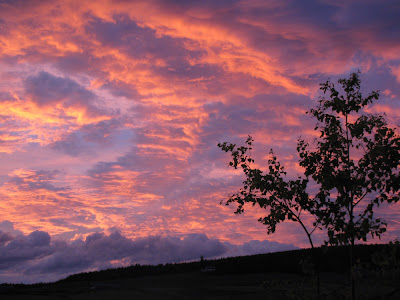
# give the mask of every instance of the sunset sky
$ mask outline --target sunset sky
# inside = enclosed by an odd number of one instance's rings
[[[0,0],[0,282],[30,282],[55,280],[77,272],[142,263],[160,263],[197,260],[201,257],[220,257],[282,250],[309,246],[306,237],[298,224],[286,222],[278,227],[275,234],[267,235],[266,228],[256,220],[266,213],[250,206],[243,215],[234,215],[235,206],[224,206],[219,203],[238,190],[244,178],[240,172],[228,168],[229,156],[217,147],[218,142],[226,141],[243,144],[249,133],[256,140],[253,154],[262,169],[272,147],[291,177],[301,173],[296,148],[299,136],[311,141],[316,137],[315,120],[304,112],[316,106],[320,95],[319,83],[346,77],[360,69],[364,93],[379,89],[381,98],[365,112],[384,114],[391,127],[400,126],[400,5],[398,0],[304,0],[216,0],[58,1]],[[379,214],[390,223],[381,243],[400,238],[400,205],[380,208]],[[323,242],[323,233],[315,237],[317,244]]]

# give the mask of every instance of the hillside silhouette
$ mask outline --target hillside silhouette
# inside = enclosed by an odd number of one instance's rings
[[[350,291],[346,283],[350,272],[348,261],[348,248],[338,246],[296,250],[247,256],[225,258],[192,262],[156,265],[141,265],[75,274],[53,283],[22,284],[0,284],[0,295],[2,299],[30,299],[34,295],[36,299],[50,299],[67,296],[71,299],[104,299],[111,297],[118,299],[134,296],[140,299],[184,299],[189,297],[193,299],[241,299],[250,296],[254,299],[265,299],[266,294],[272,299],[314,299],[315,284],[314,275],[308,264],[312,255],[317,255],[320,259],[320,268],[322,276],[322,299],[345,299]],[[376,297],[385,297],[383,299],[400,299],[400,243],[356,245],[358,273],[362,283],[360,293],[365,299],[382,299]],[[213,266],[212,272],[200,272],[204,266]],[[298,298],[306,294],[310,298]]]

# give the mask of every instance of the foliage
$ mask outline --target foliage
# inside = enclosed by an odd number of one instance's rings
[[[304,177],[299,176],[297,180],[287,180],[285,171],[271,149],[267,173],[252,167],[253,159],[249,154],[252,149],[253,139],[249,135],[245,146],[240,147],[226,142],[217,144],[223,151],[230,152],[232,159],[229,164],[234,168],[242,168],[246,178],[241,189],[226,201],[226,205],[238,203],[236,214],[243,213],[245,202],[270,210],[267,216],[258,220],[268,226],[268,234],[275,232],[277,224],[287,219],[299,223],[307,235],[312,248],[313,246],[311,235],[315,229],[325,227],[328,233],[327,243],[332,245],[343,244],[354,244],[354,240],[366,240],[368,234],[379,237],[386,229],[386,223],[378,218],[374,218],[374,208],[385,202],[390,203],[399,201],[400,181],[398,167],[400,163],[400,138],[394,129],[389,128],[382,115],[360,114],[366,106],[379,98],[379,93],[373,92],[363,99],[360,89],[359,73],[352,73],[349,79],[342,79],[338,81],[346,95],[341,95],[330,80],[320,85],[322,90],[330,99],[321,98],[318,107],[307,112],[319,121],[314,130],[320,130],[320,138],[315,140],[316,146],[313,150],[304,139],[299,139],[297,148],[300,158],[300,166],[304,168]],[[300,216],[303,210],[314,216],[313,228],[308,229]],[[319,185],[319,190],[313,198],[306,190],[311,179]]]
[[[399,201],[400,181],[399,171],[400,157],[400,138],[394,129],[389,128],[383,116],[360,114],[364,107],[378,99],[378,92],[371,92],[365,99],[361,95],[359,73],[352,73],[349,79],[342,79],[338,81],[346,95],[340,95],[334,84],[328,81],[320,86],[324,94],[329,94],[329,99],[322,98],[317,109],[312,109],[308,112],[320,122],[315,129],[320,131],[320,137],[317,141],[317,148],[309,151],[309,144],[300,139],[297,147],[300,157],[300,166],[304,167],[307,178],[311,177],[320,187],[314,201],[316,205],[313,212],[321,223],[328,231],[328,244],[354,244],[354,240],[366,240],[368,234],[379,237],[386,229],[386,223],[378,218],[374,218],[374,208],[385,202],[390,203]]]
[[[285,180],[286,172],[271,149],[269,162],[268,163],[268,173],[264,173],[260,169],[250,167],[254,161],[248,153],[252,150],[253,139],[250,135],[246,141],[247,146],[236,147],[236,144],[218,143],[218,145],[223,151],[231,153],[232,161],[228,164],[236,169],[240,166],[247,177],[238,193],[234,194],[227,200],[226,205],[236,202],[238,205],[235,214],[240,214],[244,212],[244,207],[245,203],[251,203],[254,207],[257,203],[261,208],[269,209],[269,214],[265,217],[258,220],[266,225],[268,230],[268,234],[275,232],[277,224],[287,219],[299,223],[307,235],[311,246],[313,247],[311,235],[317,226],[315,225],[312,230],[308,229],[301,218],[302,211],[311,211],[316,206],[310,198],[306,190],[308,179],[303,179],[299,176],[297,180]]]
[[[250,135],[246,141],[246,146],[238,147],[234,144],[218,143],[218,147],[231,154],[230,166],[236,168],[241,167],[246,177],[241,189],[227,200],[225,204],[238,203],[236,214],[243,213],[245,203],[257,204],[262,208],[269,210],[267,216],[258,220],[268,226],[268,234],[275,232],[277,224],[287,219],[299,223],[306,234],[312,248],[314,248],[311,235],[318,228],[326,228],[328,236],[324,243],[332,245],[350,245],[350,259],[352,267],[354,266],[353,248],[356,240],[366,241],[368,235],[380,237],[386,230],[387,223],[380,219],[374,217],[374,209],[383,203],[396,203],[400,198],[400,137],[395,129],[389,128],[383,115],[365,114],[365,107],[379,98],[379,93],[374,91],[364,98],[361,92],[359,73],[352,73],[348,79],[342,79],[338,81],[344,94],[343,96],[328,79],[320,88],[329,98],[322,97],[319,102],[319,106],[306,112],[318,120],[315,130],[319,130],[321,136],[314,141],[314,148],[307,142],[300,138],[297,147],[300,159],[299,163],[304,169],[304,177],[298,176],[298,180],[287,180],[285,171],[271,149],[267,173],[251,166],[254,161],[249,154],[252,149],[253,140]],[[313,228],[307,228],[301,217],[302,210],[314,216]],[[307,186],[311,179],[320,187],[313,197],[307,191]],[[352,274],[352,299],[356,298],[354,279],[354,274]]]

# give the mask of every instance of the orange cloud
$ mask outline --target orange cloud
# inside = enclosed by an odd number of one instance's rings
[[[379,21],[374,30],[363,25],[359,18],[353,18],[352,12],[365,12],[351,9],[351,3],[331,6],[321,3],[308,10],[309,2],[295,3],[255,1],[238,1],[227,5],[219,1],[174,3],[160,0],[140,1],[98,1],[94,3],[71,0],[67,1],[14,2],[0,3],[0,59],[1,63],[0,108],[0,149],[4,182],[0,188],[2,209],[0,218],[14,221],[17,228],[27,233],[36,229],[44,229],[52,234],[68,234],[78,239],[96,231],[110,231],[118,227],[128,237],[160,234],[197,232],[226,241],[240,243],[255,239],[274,239],[284,243],[288,238],[298,245],[307,246],[307,242],[291,224],[283,224],[278,235],[267,237],[263,226],[256,221],[265,211],[250,210],[241,216],[233,216],[233,207],[218,206],[219,201],[227,198],[240,183],[240,176],[223,168],[229,160],[216,146],[217,142],[231,139],[239,144],[250,134],[256,139],[255,155],[261,167],[265,161],[269,148],[274,148],[283,164],[294,174],[303,171],[297,166],[296,142],[299,135],[310,140],[319,135],[313,128],[314,123],[304,117],[304,112],[317,103],[318,82],[347,73],[360,66],[374,82],[374,71],[382,71],[386,100],[367,112],[387,113],[391,124],[398,123],[397,95],[398,67],[393,61],[399,58],[398,43]],[[58,170],[48,178],[43,170]]]

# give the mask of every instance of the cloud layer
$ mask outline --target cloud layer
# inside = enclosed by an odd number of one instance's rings
[[[48,233],[43,231],[35,231],[27,235],[13,236],[9,233],[0,231],[0,282],[15,283],[29,283],[41,281],[55,281],[74,273],[121,267],[137,264],[161,264],[188,261],[198,261],[200,257],[209,258],[227,257],[238,255],[248,255],[295,249],[293,245],[264,241],[253,241],[240,245],[233,245],[227,242],[223,243],[217,239],[210,239],[204,234],[188,234],[183,237],[171,236],[150,236],[133,240],[125,237],[116,231],[108,235],[101,233],[94,233],[87,236],[84,240],[80,239],[70,243],[57,239],[52,239]]]
[[[240,187],[243,175],[227,168],[229,157],[217,148],[218,140],[242,144],[249,133],[256,139],[254,155],[260,165],[265,163],[269,149],[273,148],[292,177],[303,170],[297,165],[296,141],[300,137],[313,141],[315,121],[304,113],[317,104],[320,83],[330,78],[335,81],[360,68],[363,91],[380,90],[380,101],[366,112],[385,114],[390,126],[400,126],[400,41],[397,37],[400,9],[395,0],[386,1],[384,6],[378,1],[263,1],[259,0],[183,1],[151,0],[86,2],[57,0],[53,1],[0,1],[0,219],[12,221],[17,231],[27,236],[33,232],[45,232],[68,245],[102,231],[110,242],[116,229],[121,235],[120,241],[136,241],[156,236],[163,241],[165,237],[202,236],[224,243],[243,245],[253,240],[267,240],[307,247],[309,242],[298,224],[284,223],[278,227],[277,234],[267,237],[266,229],[256,221],[266,212],[255,208],[246,210],[244,215],[233,215],[234,208],[218,205]],[[385,242],[400,237],[399,206],[381,207],[378,214],[389,222],[388,232],[383,236]],[[0,240],[9,245],[7,233]],[[42,248],[54,249],[54,241]],[[323,241],[322,233],[316,239],[317,244]],[[78,245],[75,251],[87,251]],[[36,233],[45,240],[45,233]]]

